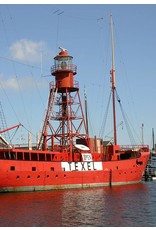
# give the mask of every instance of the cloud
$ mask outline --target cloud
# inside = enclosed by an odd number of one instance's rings
[[[23,61],[31,63],[39,63],[41,60],[41,51],[46,49],[46,45],[45,42],[41,41],[37,42],[30,40],[24,39],[22,39],[16,42],[11,45],[9,51],[10,49],[10,56],[11,58],[19,61]]]
[[[7,79],[4,79],[3,75],[1,73],[0,78],[0,86],[4,89],[12,89],[16,91],[17,91],[19,87],[18,88],[18,84],[16,78],[11,76]]]
[[[30,89],[30,90],[35,87],[39,88],[43,88],[47,87],[47,83],[42,81],[41,80],[37,82],[36,80],[29,76],[21,78],[18,78],[18,80],[15,76],[11,76],[7,79],[4,79],[3,75],[1,73],[0,78],[0,87],[1,87],[6,90],[14,90],[12,91],[26,90]]]

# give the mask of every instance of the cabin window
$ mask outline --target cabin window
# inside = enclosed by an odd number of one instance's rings
[[[137,158],[140,158],[141,157],[141,153],[139,152],[137,152],[136,155]]]
[[[47,161],[51,161],[51,155],[50,154],[46,154],[46,159]]]
[[[32,167],[32,171],[36,171],[36,167]]]
[[[54,167],[51,167],[51,171],[54,171]]]
[[[55,154],[50,155],[52,156],[52,160],[54,160],[55,156]]]
[[[4,152],[0,152],[0,159],[5,159],[4,154]]]
[[[13,171],[15,171],[15,166],[10,166],[10,170]]]
[[[17,160],[23,160],[23,156],[22,152],[18,152],[17,155]]]
[[[24,152],[24,160],[28,160],[29,162],[30,158],[29,152]]]
[[[10,159],[11,157],[10,156],[10,152],[4,152],[4,155],[5,159]]]
[[[120,159],[123,160],[129,159],[133,156],[131,156],[131,152],[128,152],[120,155]]]
[[[31,160],[33,161],[37,161],[38,160],[37,155],[37,153],[31,153]]]
[[[39,161],[45,161],[45,154],[40,153],[39,156]]]
[[[142,165],[144,163],[141,161],[136,160],[136,164],[138,165]]]
[[[11,159],[15,160],[16,158],[16,153],[14,152],[10,152]]]

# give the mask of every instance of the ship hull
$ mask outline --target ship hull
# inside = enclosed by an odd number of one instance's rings
[[[59,189],[84,188],[90,187],[113,186],[119,185],[139,183],[141,181],[149,156],[149,152],[143,152],[139,159],[131,159],[115,161],[97,162],[53,162],[21,161],[1,159],[0,162],[0,192],[7,192],[30,191],[37,191]]]

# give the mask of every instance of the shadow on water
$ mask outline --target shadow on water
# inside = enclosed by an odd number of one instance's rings
[[[156,186],[156,182],[149,182],[147,183],[142,183],[134,185],[119,186],[113,187],[95,188],[51,191],[45,192],[16,193],[0,194],[0,226],[3,227],[16,227],[20,226],[27,227],[31,226],[32,227],[46,227],[85,226],[90,226],[95,227],[101,226],[105,227],[122,226],[130,227],[139,226],[145,226],[147,227],[156,225],[155,215],[156,211],[156,197],[155,192]]]

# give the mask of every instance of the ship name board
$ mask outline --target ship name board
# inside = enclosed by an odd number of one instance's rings
[[[63,171],[87,171],[102,170],[102,162],[90,162],[86,161],[88,162],[61,162]]]
[[[82,155],[81,153],[83,161],[92,161],[92,155],[89,153],[84,153],[86,154],[82,153]]]

